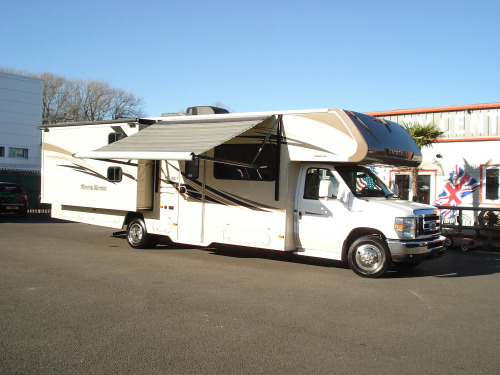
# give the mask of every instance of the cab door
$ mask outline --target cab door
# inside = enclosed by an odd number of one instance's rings
[[[295,225],[295,235],[298,246],[304,250],[311,250],[323,252],[336,253],[336,256],[332,254],[327,257],[331,257],[340,259],[341,253],[341,238],[345,228],[348,211],[345,203],[341,201],[339,195],[340,177],[331,166],[315,166],[311,165],[302,167],[297,188],[296,198]],[[330,190],[327,196],[321,196],[320,191],[320,185],[330,185]]]

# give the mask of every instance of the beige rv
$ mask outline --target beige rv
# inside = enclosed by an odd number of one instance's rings
[[[199,114],[87,123],[65,123],[42,126],[42,202],[52,204],[52,217],[126,230],[127,242],[134,248],[151,247],[167,236],[172,242],[203,246],[225,244],[292,252],[298,255],[347,261],[354,272],[365,277],[381,276],[392,263],[407,267],[444,254],[444,239],[440,232],[440,216],[436,207],[400,200],[372,171],[371,165],[418,166],[421,161],[421,152],[406,131],[398,124],[355,112],[338,109],[326,109],[247,113],[227,113],[214,107],[192,107],[187,112]]]

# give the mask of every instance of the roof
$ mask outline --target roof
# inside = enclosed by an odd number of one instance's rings
[[[412,114],[431,113],[442,112],[448,112],[470,110],[493,109],[500,108],[500,103],[498,102],[496,103],[473,104],[467,105],[459,105],[451,106],[433,107],[425,108],[407,109],[391,110],[370,112],[366,112],[366,114],[378,117],[385,116],[399,115]]]

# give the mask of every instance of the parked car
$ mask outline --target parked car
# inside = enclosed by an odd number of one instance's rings
[[[26,194],[20,185],[14,183],[8,182],[0,182],[0,213],[13,213],[21,217],[26,216],[28,207],[28,200]]]

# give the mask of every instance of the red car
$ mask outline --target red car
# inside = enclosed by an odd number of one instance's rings
[[[6,182],[0,182],[0,213],[13,213],[20,217],[25,217],[27,213],[28,207],[28,200],[26,194],[20,185],[14,183]]]

